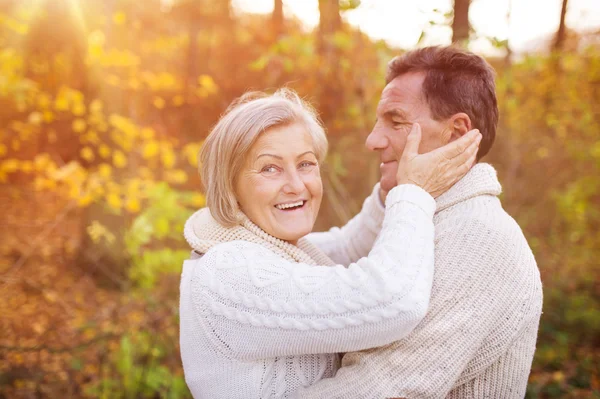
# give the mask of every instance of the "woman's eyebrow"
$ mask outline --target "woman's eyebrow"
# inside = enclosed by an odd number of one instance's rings
[[[316,157],[316,154],[312,151],[308,150],[310,151],[307,151],[297,156],[296,158],[300,158],[306,155],[307,154],[311,154]]]
[[[276,158],[282,160],[283,158],[281,156],[265,153],[258,155],[256,159],[258,159],[264,156],[267,156]]]

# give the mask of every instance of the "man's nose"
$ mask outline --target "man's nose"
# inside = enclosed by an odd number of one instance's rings
[[[386,138],[382,131],[381,127],[376,125],[368,136],[366,140],[365,145],[369,150],[373,151],[377,151],[386,148],[388,143]]]
[[[286,180],[283,189],[285,193],[300,193],[304,191],[305,184],[297,170],[293,170],[286,173]]]

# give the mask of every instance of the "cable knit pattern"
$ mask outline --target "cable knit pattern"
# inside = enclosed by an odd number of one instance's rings
[[[209,221],[210,215],[202,211],[194,215],[186,225],[186,237],[195,250],[204,254],[200,259],[185,261],[181,280],[180,323],[181,352],[186,380],[194,396],[198,398],[289,398],[299,389],[334,374],[338,366],[337,352],[354,351],[387,344],[406,336],[425,317],[433,276],[433,217],[435,202],[425,191],[413,185],[403,185],[392,190],[388,195],[383,225],[383,208],[378,198],[378,186],[366,201],[360,214],[342,228],[307,238],[301,249],[257,231],[248,219],[230,230]],[[318,259],[356,259],[350,266],[321,264]],[[368,254],[362,241],[373,247]]]
[[[508,399],[524,397],[535,346],[542,305],[542,292],[539,272],[529,246],[518,225],[502,208],[497,196],[502,192],[494,170],[489,164],[478,164],[462,180],[437,199],[437,212],[434,218],[436,235],[435,244],[435,273],[430,308],[426,317],[407,337],[384,347],[346,354],[343,359],[342,366],[334,378],[325,379],[297,393],[299,398],[341,398],[372,399],[396,397],[468,399],[489,398]]]

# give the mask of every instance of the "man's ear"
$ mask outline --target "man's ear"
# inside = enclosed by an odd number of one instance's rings
[[[455,140],[461,137],[469,131],[472,130],[472,124],[469,116],[465,113],[457,113],[452,116],[448,121],[448,126],[451,131],[450,142]]]

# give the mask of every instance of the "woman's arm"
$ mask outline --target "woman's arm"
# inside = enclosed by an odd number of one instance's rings
[[[317,232],[309,234],[306,238],[318,247],[337,264],[348,265],[366,256],[372,248],[376,238],[380,231],[384,217],[385,207],[380,198],[379,191],[379,182],[374,188],[371,195],[364,202],[361,211],[342,227],[334,227],[325,232]]]
[[[240,241],[218,245],[206,253],[194,266],[191,287],[194,308],[206,332],[221,350],[238,359],[257,359],[277,356],[354,351],[388,344],[404,337],[421,321],[427,309],[433,276],[433,247],[434,233],[432,220],[435,209],[435,200],[418,186],[402,185],[390,191],[386,203],[386,216],[381,233],[369,255],[346,268],[341,265],[330,267],[313,266],[289,262],[259,245]]]

